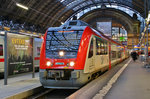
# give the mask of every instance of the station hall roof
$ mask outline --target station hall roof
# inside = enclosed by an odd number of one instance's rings
[[[0,0],[0,16],[4,16],[10,19],[22,21],[20,22],[28,22],[33,24],[42,26],[42,27],[57,26],[59,23],[59,25],[66,20],[72,15],[75,13],[88,7],[101,5],[105,4],[112,5],[117,5],[126,7],[134,10],[138,12],[144,17],[147,15],[150,3],[148,0]],[[26,10],[25,10],[16,6],[16,3],[19,3],[28,7],[30,9]]]

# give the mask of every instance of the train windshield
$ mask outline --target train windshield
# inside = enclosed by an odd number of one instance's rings
[[[48,31],[46,39],[46,56],[47,58],[56,59],[74,58],[76,58],[80,42],[82,36],[83,30],[77,30],[75,31]],[[64,52],[64,55],[62,56],[59,55],[59,52],[62,51]]]

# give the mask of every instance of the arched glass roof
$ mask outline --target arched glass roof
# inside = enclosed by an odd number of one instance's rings
[[[146,17],[148,10],[150,7],[150,1],[148,0],[1,0],[0,3],[0,16],[3,16],[9,19],[16,20],[20,20],[18,21],[23,22],[25,21],[29,23],[41,26],[46,28],[50,26],[57,26],[59,25],[66,20],[71,16],[80,11],[88,7],[92,7],[89,9],[95,9],[93,8],[99,7],[104,4],[108,6],[114,6],[114,5],[127,7],[134,10],[139,13],[140,16]],[[25,10],[16,6],[16,3],[19,3],[24,5],[28,7],[30,9],[26,10]]]
[[[144,20],[144,19],[139,12],[136,11],[128,8],[129,7],[125,7],[116,5],[106,5],[106,7],[110,8],[114,8],[122,11],[126,13],[132,17],[133,17],[133,14],[136,13],[139,21],[143,22]],[[77,20],[78,19],[83,15],[90,11],[94,10],[95,9],[101,8],[101,5],[96,5],[98,6],[94,6],[88,7],[84,9],[79,11],[73,15],[69,18],[68,19],[68,20],[72,19],[73,16],[77,16]]]

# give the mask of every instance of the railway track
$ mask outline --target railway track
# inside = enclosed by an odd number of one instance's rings
[[[46,90],[37,94],[27,98],[28,99],[64,99],[76,91],[78,90],[75,89],[44,89]]]

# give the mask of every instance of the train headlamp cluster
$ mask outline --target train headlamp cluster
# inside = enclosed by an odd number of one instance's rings
[[[74,63],[76,62],[72,61],[66,64],[68,65],[66,66],[70,66],[72,67],[76,64]],[[49,68],[49,66],[53,66],[53,63],[49,61],[48,60],[46,64]]]
[[[73,67],[75,64],[75,62],[71,61],[69,64],[69,66]]]
[[[45,64],[48,66],[52,66],[53,64],[49,61]]]
[[[64,51],[59,51],[59,56],[62,56],[60,57],[64,56]]]

